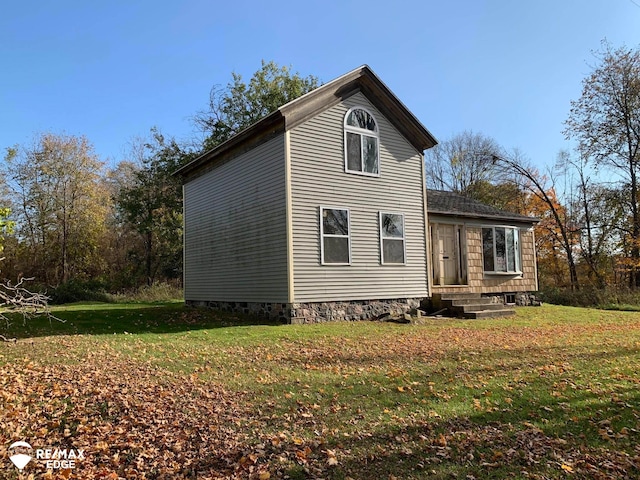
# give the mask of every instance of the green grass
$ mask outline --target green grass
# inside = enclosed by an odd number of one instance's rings
[[[154,305],[80,304],[56,308],[53,313],[67,322],[61,323],[39,319],[24,326],[17,322],[2,333],[20,338],[17,344],[0,345],[0,365],[31,360],[46,366],[85,364],[109,357],[125,365],[152,366],[159,382],[182,377],[192,379],[202,385],[221,385],[244,413],[238,420],[238,428],[247,435],[243,449],[258,451],[259,463],[277,478],[471,478],[629,478],[638,473],[640,433],[640,323],[639,313],[552,306],[520,308],[515,318],[475,321],[448,319],[429,320],[422,326],[369,322],[298,325],[255,324],[255,320],[167,303]],[[327,465],[326,451],[336,452],[337,465]],[[254,478],[244,469],[237,478]]]

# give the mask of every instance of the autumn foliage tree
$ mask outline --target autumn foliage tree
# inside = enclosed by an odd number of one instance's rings
[[[568,216],[568,212],[564,205],[558,200],[555,190],[551,188],[542,195],[535,195],[529,192],[526,213],[539,219],[539,223],[535,227],[536,251],[538,263],[538,270],[541,277],[541,281],[544,286],[564,286],[570,284],[570,269],[565,251],[561,229],[558,225],[558,217],[564,223]],[[574,247],[577,245],[577,237],[573,235],[570,238]],[[549,208],[549,202],[553,203],[553,208]]]
[[[51,318],[57,318],[51,315],[48,304],[49,298],[41,292],[29,290],[26,285],[31,279],[21,277],[15,282],[5,279],[0,282],[0,320],[9,326],[10,322],[9,313],[20,313],[24,321],[36,315],[43,314],[47,315]],[[8,207],[0,208],[0,256],[4,249],[5,234],[13,233],[14,222],[9,219],[11,211]],[[8,338],[0,334],[0,340],[4,342],[15,342],[16,338]],[[4,257],[0,257],[0,267],[4,261]]]
[[[1,242],[5,247],[2,274],[9,278],[34,278],[43,287],[62,291],[61,286],[78,287],[84,292],[88,289],[123,290],[160,281],[181,279],[182,266],[182,206],[180,181],[172,176],[173,172],[200,152],[213,148],[286,103],[316,88],[320,84],[315,76],[304,77],[289,68],[265,61],[247,83],[238,73],[232,73],[232,80],[226,86],[212,88],[208,108],[195,115],[194,121],[204,135],[204,143],[193,141],[182,144],[153,130],[150,138],[142,142],[136,154],[109,168],[96,155],[88,139],[82,136],[51,133],[38,134],[31,144],[20,145],[7,149],[0,177],[0,231],[14,221],[15,229]]]
[[[5,158],[4,174],[11,192],[13,203],[13,216],[16,223],[16,234],[21,252],[17,268],[27,276],[34,276],[48,285],[58,285],[76,277],[90,277],[99,272],[101,264],[99,242],[105,231],[105,218],[107,207],[102,190],[101,178],[103,163],[97,158],[89,141],[84,137],[61,135],[46,133],[37,137],[33,145],[9,149]]]
[[[158,130],[152,130],[152,140],[144,143],[140,153],[140,158],[132,166],[126,182],[120,184],[115,194],[115,200],[118,217],[122,223],[137,235],[142,248],[138,250],[134,248],[130,249],[130,258],[142,268],[133,273],[142,278],[147,285],[153,284],[160,270],[165,278],[180,278],[182,270],[182,190],[180,180],[171,174],[193,157],[193,153],[185,150],[173,139],[166,139]]]
[[[579,230],[573,218],[562,203],[558,201],[553,171],[549,170],[546,175],[542,173],[527,161],[523,156],[516,152],[515,154],[498,157],[497,162],[506,170],[513,172],[522,189],[528,192],[534,200],[533,205],[544,208],[544,216],[549,217],[542,225],[552,245],[554,250],[559,249],[566,262],[569,278],[569,285],[571,289],[579,289],[580,285],[578,275],[576,252],[576,247],[579,236]]]
[[[582,93],[579,99],[571,102],[571,109],[567,119],[565,133],[567,137],[577,141],[579,154],[590,159],[597,165],[617,176],[625,187],[630,215],[628,226],[628,240],[629,286],[640,287],[640,112],[640,50],[623,47],[615,49],[605,41],[602,49],[594,54],[597,62],[590,75],[584,79]]]

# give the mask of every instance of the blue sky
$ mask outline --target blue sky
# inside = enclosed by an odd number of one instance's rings
[[[180,1],[114,0],[108,2],[24,0],[3,3],[0,26],[0,149],[19,144],[29,144],[36,133],[49,132],[87,136],[102,159],[112,164],[125,158],[132,138],[146,135],[154,125],[166,135],[185,141],[198,135],[190,117],[207,106],[211,86],[228,84],[233,70],[248,80],[264,59],[290,66],[303,75],[316,74],[324,83],[367,63],[440,141],[466,129],[491,136],[507,149],[518,148],[537,165],[553,162],[559,150],[570,148],[561,133],[572,99],[579,98],[582,82],[595,62],[592,53],[605,37],[613,46],[640,47],[640,0],[569,0],[331,1],[284,2],[184,0]]]

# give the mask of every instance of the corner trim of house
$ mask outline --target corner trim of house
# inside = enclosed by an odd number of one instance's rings
[[[287,262],[288,294],[288,303],[292,303],[295,299],[294,286],[294,263],[293,240],[293,214],[291,176],[290,131],[285,129],[284,136],[285,178],[286,212],[287,248]]]
[[[424,248],[426,272],[427,291],[427,295],[429,298],[433,295],[431,289],[433,281],[431,272],[433,271],[432,266],[432,246],[429,230],[429,223],[427,203],[428,201],[426,189],[426,174],[425,169],[424,154],[420,154],[421,162],[422,190],[423,207],[424,229],[424,237],[425,241]]]
[[[537,251],[535,234],[535,230],[532,226],[531,231],[533,248],[534,260],[533,264],[534,268],[535,290],[536,291],[540,290],[539,289],[538,266]]]

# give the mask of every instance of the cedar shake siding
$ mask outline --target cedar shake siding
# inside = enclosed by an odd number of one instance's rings
[[[482,235],[482,226],[473,227],[469,226],[466,229],[466,237],[468,249],[468,283],[472,292],[489,293],[518,292],[525,292],[538,291],[537,280],[534,235],[532,227],[519,229],[520,235],[521,266],[522,275],[517,277],[500,275],[485,274],[483,270]]]
[[[483,266],[482,233],[482,225],[466,225],[462,228],[465,233],[466,253],[464,260],[467,270],[466,282],[460,285],[432,285],[432,293],[454,293],[467,292],[483,294],[494,294],[524,292],[536,292],[538,288],[534,232],[531,226],[519,227],[520,241],[520,258],[522,275],[494,274],[485,274]],[[430,217],[430,221],[437,222],[434,218]]]
[[[537,291],[538,287],[534,228],[539,219],[515,213],[504,211],[453,192],[434,190],[427,190],[427,208],[429,217],[431,264],[430,276],[433,280],[432,293],[437,294],[464,293],[484,294],[521,293]],[[497,272],[485,271],[483,252],[483,228],[491,228],[517,230],[519,238],[519,250],[516,261],[520,267]],[[458,274],[458,281],[453,281],[448,271],[442,276],[442,260],[451,258],[452,253],[455,257]],[[442,242],[442,237],[438,237],[439,233],[451,232],[453,227],[456,236],[455,249],[451,249],[451,243],[445,252],[441,251],[443,244],[433,245],[435,241]],[[449,269],[453,265],[448,263]]]

